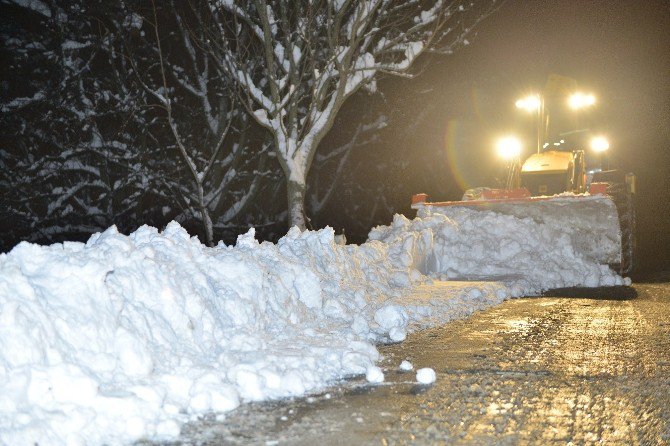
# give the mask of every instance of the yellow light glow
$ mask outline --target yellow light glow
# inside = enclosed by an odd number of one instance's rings
[[[596,100],[595,96],[592,94],[587,94],[580,92],[578,92],[571,95],[568,100],[568,103],[571,108],[576,110],[579,109],[591,106],[595,104]]]
[[[596,152],[603,152],[608,150],[610,146],[608,141],[605,137],[601,136],[597,136],[599,137],[594,137],[591,141],[591,148]]]
[[[510,160],[519,156],[521,152],[522,146],[521,141],[517,137],[513,136],[506,136],[499,139],[496,144],[496,148],[498,153],[502,158]]]
[[[541,98],[537,95],[531,95],[524,98],[520,99],[515,102],[516,107],[524,110],[528,112],[531,112],[539,110],[541,106]]]

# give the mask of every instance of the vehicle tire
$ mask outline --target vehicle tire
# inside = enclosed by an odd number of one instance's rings
[[[634,194],[631,193],[627,184],[616,182],[608,185],[608,194],[612,197],[617,209],[621,235],[621,262],[618,269],[621,275],[629,275],[634,271],[636,259],[636,214],[635,209]]]

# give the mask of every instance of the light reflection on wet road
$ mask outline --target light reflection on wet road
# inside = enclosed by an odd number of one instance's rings
[[[380,386],[369,386],[359,381],[351,382],[313,398],[245,406],[228,415],[224,422],[201,422],[184,431],[183,444],[283,444],[310,445],[349,444],[470,444],[493,445],[540,444],[670,444],[670,283],[649,283],[636,285],[631,289],[622,288],[578,293],[577,297],[549,297],[512,300],[464,320],[411,335],[404,343],[380,347],[387,382]],[[417,367],[433,367],[438,373],[437,383],[429,387],[414,384],[414,373],[395,372],[402,359],[408,359]]]

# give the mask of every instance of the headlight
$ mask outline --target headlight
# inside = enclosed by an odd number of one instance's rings
[[[608,141],[605,137],[601,136],[597,136],[597,137],[592,138],[590,145],[592,150],[596,152],[604,152],[608,150],[610,146]]]
[[[514,136],[505,136],[507,137],[500,138],[496,144],[496,148],[499,155],[500,156],[505,159],[512,159],[520,156],[522,145],[519,139]]]

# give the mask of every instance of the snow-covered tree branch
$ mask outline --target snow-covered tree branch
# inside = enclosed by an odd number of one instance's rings
[[[135,11],[129,11],[130,15],[138,16],[144,31],[141,47],[152,47],[150,55],[131,51],[128,55],[138,82],[153,100],[148,104],[162,111],[156,116],[166,124],[163,133],[167,133],[189,177],[190,188],[172,188],[185,195],[181,200],[187,210],[200,220],[206,243],[210,245],[214,243],[215,219],[220,225],[233,220],[248,207],[270,172],[264,167],[267,154],[267,144],[249,139],[249,118],[237,103],[234,84],[227,77],[221,77],[212,66],[211,54],[202,46],[211,30],[202,14],[210,15],[206,4],[169,2],[160,4],[153,4],[148,14],[141,18]],[[259,144],[257,151],[250,150],[249,144]]]
[[[136,221],[144,203],[137,191],[146,190],[155,172],[143,148],[137,143],[147,135],[133,110],[137,94],[124,83],[124,66],[113,50],[113,40],[101,20],[89,12],[88,7],[103,15],[113,16],[119,11],[114,6],[94,2],[54,1],[6,2],[4,24],[1,35],[7,63],[2,65],[3,86],[0,101],[0,120],[6,132],[0,147],[0,181],[2,189],[9,191],[3,204],[3,212],[12,222],[3,233],[5,240],[23,239],[45,241],[82,237],[116,223]]]
[[[7,63],[0,65],[0,125],[6,132],[0,146],[0,186],[3,190],[0,217],[4,239],[10,247],[20,240],[47,242],[84,238],[115,223],[122,230],[132,230],[144,223],[160,226],[173,219],[203,235],[204,242],[213,243],[213,231],[230,240],[251,224],[267,225],[268,218],[260,213],[265,204],[254,199],[260,191],[272,198],[281,173],[268,153],[269,137],[253,130],[259,127],[238,103],[232,83],[219,75],[200,39],[206,36],[202,13],[210,17],[209,3],[159,2],[154,18],[151,1],[135,0],[113,3],[97,0],[48,0],[31,2],[7,0],[1,2],[4,13],[0,35]],[[154,30],[159,30],[159,48]]]
[[[306,179],[319,144],[333,125],[335,117],[348,97],[364,88],[374,91],[378,77],[384,74],[412,75],[410,70],[421,55],[428,51],[451,52],[464,43],[475,25],[494,10],[497,4],[495,0],[445,2],[441,1],[363,0],[312,1],[296,2],[285,0],[227,0],[210,2],[211,10],[219,26],[218,33],[208,36],[207,45],[220,73],[233,79],[239,85],[244,104],[256,120],[272,134],[278,159],[286,177],[290,225],[306,228],[305,203]]]

